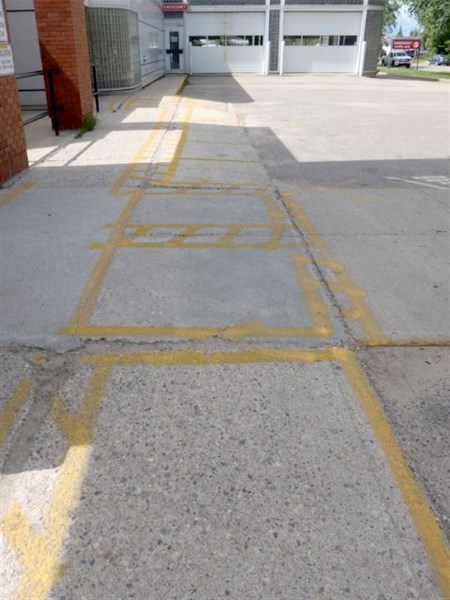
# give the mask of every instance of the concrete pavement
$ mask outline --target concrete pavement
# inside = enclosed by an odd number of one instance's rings
[[[448,497],[448,368],[449,364],[448,187],[448,144],[443,136],[449,87],[442,83],[407,82],[417,112],[442,114],[441,122],[407,121],[400,111],[404,91],[398,82],[342,77],[193,77],[180,96],[175,95],[182,78],[166,77],[135,96],[104,99],[97,128],[76,141],[67,133],[57,149],[42,150],[32,169],[2,191],[1,431],[2,480],[1,511],[2,598],[263,599],[358,599],[449,598]]]

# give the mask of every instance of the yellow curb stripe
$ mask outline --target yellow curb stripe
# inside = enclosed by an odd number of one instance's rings
[[[428,555],[432,567],[446,600],[450,600],[450,549],[423,492],[416,481],[381,405],[369,383],[353,352],[345,349],[334,349],[334,354],[343,368],[353,390],[363,409],[394,476],[399,489],[410,512]]]
[[[0,200],[0,207],[4,206],[10,202],[15,198],[23,193],[35,185],[35,182],[29,181],[24,184],[18,188],[4,195]]]

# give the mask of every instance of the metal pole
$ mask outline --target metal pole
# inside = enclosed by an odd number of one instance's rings
[[[280,61],[280,68],[279,73],[281,77],[284,73],[284,63],[285,45],[285,41],[283,40],[281,44]]]
[[[356,71],[359,76],[362,76],[364,72],[364,62],[363,49],[365,53],[364,42],[366,25],[367,21],[367,16],[369,0],[364,0],[362,17],[361,20],[360,37],[358,46],[357,63],[357,71]]]
[[[280,0],[280,12],[279,35],[279,73],[282,77],[284,70],[284,49],[285,45],[284,38],[284,24],[285,0]]]
[[[269,63],[270,49],[269,34],[270,30],[269,26],[270,18],[270,0],[266,0],[265,5],[265,16],[264,39],[264,50],[265,50],[263,71],[266,76],[269,72]]]
[[[91,65],[92,75],[93,85],[93,89],[95,100],[97,114],[100,110],[99,105],[98,90],[98,86],[96,74],[96,67],[94,63],[92,63]]]
[[[54,72],[50,70],[47,73],[48,79],[50,96],[51,112],[51,116],[52,124],[55,135],[59,136],[59,126],[57,114],[57,109],[55,95],[54,85],[53,80],[53,76]]]

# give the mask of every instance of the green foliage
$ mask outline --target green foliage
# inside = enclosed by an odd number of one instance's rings
[[[378,67],[378,71],[388,74],[391,78],[394,77],[400,77],[424,79],[434,80],[445,79],[450,79],[450,73],[446,71],[433,71],[417,70],[414,68],[404,68],[400,67],[394,68],[382,67]]]
[[[84,118],[81,126],[76,135],[77,139],[78,138],[85,134],[85,133],[94,129],[96,125],[96,119],[94,116],[90,115]]]
[[[401,0],[386,0],[385,5],[383,19],[383,35],[387,36],[392,33],[396,25],[397,15],[402,3]]]
[[[449,52],[450,48],[450,2],[447,0],[407,0],[407,4],[414,15],[424,28],[424,33],[427,39],[427,47],[433,52]]]

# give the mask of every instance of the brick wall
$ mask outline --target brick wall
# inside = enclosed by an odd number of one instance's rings
[[[57,113],[61,129],[79,128],[85,117],[92,114],[93,106],[90,73],[88,45],[86,27],[84,0],[35,0],[35,10],[43,69],[59,68],[59,74],[54,76],[56,103],[63,106],[63,110]]]
[[[9,76],[0,76],[0,185],[2,184],[15,174],[26,168],[28,164],[25,139],[16,80],[14,75]]]

